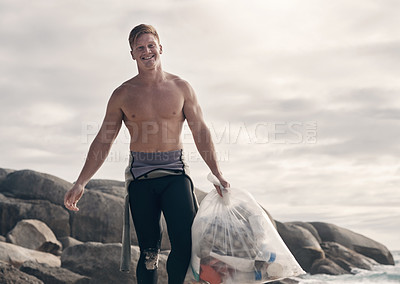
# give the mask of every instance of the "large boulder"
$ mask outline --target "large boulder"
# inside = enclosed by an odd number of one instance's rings
[[[31,261],[26,262],[20,267],[20,271],[27,273],[27,274],[32,275],[41,280],[45,283],[58,284],[86,284],[90,283],[90,278],[70,271],[64,268],[58,267],[51,267],[45,264],[41,264]]]
[[[394,265],[394,260],[392,255],[386,246],[362,235],[336,225],[327,223],[317,222],[310,222],[315,227],[323,242],[335,242],[340,244],[346,247],[363,255],[373,259],[379,263],[387,265]]]
[[[62,207],[45,200],[25,200],[11,197],[7,197],[0,193],[0,234],[4,235],[10,231],[18,222],[24,219],[35,219],[43,221],[54,232],[57,237],[68,236],[70,232],[69,213]]]
[[[90,241],[110,243],[121,242],[122,236],[122,230],[124,206],[124,202],[123,198],[108,194],[91,190],[87,190],[82,197],[78,204],[80,210],[77,212],[70,212],[71,216],[71,237],[81,241]],[[137,244],[136,234],[132,234],[133,244]],[[134,228],[132,225],[132,231]]]
[[[91,179],[85,187],[86,189],[99,191],[105,193],[121,197],[123,197],[126,195],[125,182],[118,181],[114,180],[102,179]]]
[[[119,271],[120,262],[121,244],[105,244],[92,242],[88,242],[83,244],[70,247],[64,250],[61,257],[62,267],[66,268],[76,273],[88,276],[92,279],[92,283],[106,284],[111,283],[121,283],[132,284],[137,283],[136,278],[136,264],[140,255],[139,247],[131,246],[131,255],[132,255],[129,273]],[[158,274],[159,279],[158,283],[162,284],[167,283],[167,274],[165,268],[167,256],[160,254],[160,258]]]
[[[48,226],[43,222],[39,220],[27,219],[18,222],[16,226],[7,234],[7,241],[14,244],[27,248],[50,253],[57,255],[61,255],[62,245],[57,239],[54,234]]]
[[[293,224],[276,222],[278,232],[289,249],[296,259],[300,265],[305,271],[309,272],[313,263],[317,260],[325,257],[324,253],[317,239],[313,235],[310,231],[300,226]]]
[[[350,272],[349,272],[336,263],[330,259],[326,258],[322,259],[319,259],[314,262],[310,270],[311,275],[316,274],[320,274],[337,275],[350,274]]]
[[[8,169],[0,168],[0,183],[4,181],[6,179],[7,175],[15,171],[16,170]]]
[[[65,237],[63,237],[59,238],[59,240],[62,244],[63,249],[66,249],[68,247],[84,243],[80,241],[68,236]]]
[[[14,266],[2,261],[0,261],[0,283],[5,284],[44,284],[44,282],[35,277],[25,273],[21,271],[14,267]]]
[[[71,188],[72,184],[55,176],[30,170],[22,170],[13,172],[7,175],[4,181],[0,185],[0,192],[20,199],[33,200],[47,200],[54,204],[63,206],[64,195],[70,187]]]
[[[319,235],[317,230],[316,230],[314,226],[307,222],[293,221],[295,222],[286,222],[285,224],[295,225],[303,228],[309,231],[320,244],[322,241]]]
[[[12,244],[8,243],[0,242],[0,261],[6,262],[15,266],[18,267],[26,261],[32,261],[48,265],[54,267],[59,267],[61,264],[60,258],[49,253],[40,252],[38,251],[25,248]]]
[[[354,268],[358,268],[367,270],[371,270],[373,266],[377,264],[377,262],[365,256],[343,246],[337,243],[331,242],[322,242],[321,246],[325,253],[326,257],[330,259],[339,265],[343,268],[350,272]]]
[[[114,188],[118,188],[117,190],[119,190],[119,188],[123,188],[125,187],[125,182],[121,181],[106,179],[92,179],[87,183],[86,188],[89,189],[97,189],[95,190],[104,189],[109,190]]]

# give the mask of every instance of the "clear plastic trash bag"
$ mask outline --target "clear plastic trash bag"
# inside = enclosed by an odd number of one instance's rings
[[[219,196],[215,188],[208,193],[201,203],[192,226],[192,256],[191,261],[186,279],[188,283],[208,283],[212,284],[245,283],[262,283],[288,277],[297,276],[305,273],[288,249],[265,212],[247,191],[234,188],[223,189],[223,197]],[[220,185],[218,180],[211,173],[207,178],[215,184]]]

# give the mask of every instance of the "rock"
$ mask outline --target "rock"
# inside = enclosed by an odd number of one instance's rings
[[[6,242],[6,237],[5,237],[1,235],[0,236],[0,242]]]
[[[53,254],[41,252],[25,248],[12,244],[8,243],[0,242],[0,261],[3,261],[18,267],[26,261],[34,261],[39,263],[46,264],[53,267],[59,267],[61,264],[60,258],[53,255]]]
[[[35,277],[25,273],[19,270],[13,266],[5,262],[0,261],[0,283],[5,284],[45,284],[40,280]]]
[[[362,269],[371,270],[373,266],[377,264],[375,261],[365,256],[343,246],[337,243],[331,242],[325,242],[321,244],[321,246],[325,253],[326,257],[332,260],[343,268],[350,272],[352,268],[358,268]],[[343,264],[343,260],[350,265],[350,269],[346,269],[341,263]]]
[[[296,284],[300,282],[294,279],[286,278],[285,279],[269,282],[267,283],[272,284]]]
[[[90,190],[94,190],[113,195],[118,196],[123,198],[126,194],[125,183],[120,181],[103,179],[93,179],[88,182],[88,183],[85,188]]]
[[[316,230],[314,226],[307,222],[304,222],[297,221],[293,222],[287,222],[284,224],[291,224],[302,227],[303,228],[309,231],[320,244],[322,241],[319,235],[317,230]]]
[[[0,184],[0,192],[5,193],[19,199],[32,200],[47,200],[54,204],[63,206],[64,194],[71,188],[72,184],[66,181],[54,176],[30,170],[22,170],[20,171],[16,171],[7,175],[6,179]]]
[[[45,264],[39,264],[35,262],[27,261],[20,267],[20,271],[27,273],[27,274],[32,275],[41,280],[45,283],[58,284],[81,284],[90,283],[90,278],[70,271],[64,268],[58,267],[51,267]]]
[[[68,247],[84,243],[71,237],[68,236],[66,237],[59,238],[59,240],[62,244],[63,249],[66,249]]]
[[[75,238],[81,241],[90,241],[112,243],[121,242],[122,236],[122,230],[124,206],[124,200],[123,198],[100,192],[87,190],[84,194],[78,204],[80,210],[77,212],[71,212],[71,237]],[[134,232],[134,226],[132,226],[131,236],[133,244],[137,244],[136,234]]]
[[[54,234],[46,224],[39,220],[26,219],[18,222],[16,226],[7,234],[7,241],[14,244],[27,248],[40,251],[47,252],[51,253],[55,255],[61,255],[62,245],[56,238]]]
[[[123,188],[125,187],[125,182],[121,181],[105,179],[91,179],[86,186],[87,189],[96,189],[100,188],[111,189],[114,187]]]
[[[312,275],[315,274],[322,274],[335,275],[350,274],[350,273],[331,260],[326,258],[322,259],[319,259],[314,262],[311,268],[310,272]]]
[[[363,255],[373,259],[379,263],[387,265],[394,265],[394,260],[392,255],[388,249],[384,245],[379,243],[360,234],[354,232],[350,230],[337,226],[333,224],[318,222],[311,222],[318,232],[323,242],[335,242],[340,244],[346,247]]]
[[[0,183],[6,179],[7,175],[15,171],[11,169],[8,169],[0,168]]]
[[[308,230],[296,225],[284,223],[276,222],[278,231],[283,240],[302,268],[307,272],[309,272],[314,261],[325,257],[324,253],[318,241]]]
[[[140,255],[139,247],[132,246],[131,252],[132,256],[130,271],[129,273],[119,271],[120,260],[121,244],[104,244],[92,242],[82,244],[70,247],[64,250],[61,257],[62,267],[66,268],[74,272],[91,277],[93,283],[105,284],[112,283],[125,283],[123,284],[137,283],[136,278],[136,264]],[[158,274],[159,284],[167,284],[167,274],[165,268],[167,256],[160,254],[160,258]]]
[[[11,197],[7,197],[0,193],[0,221],[0,234],[6,234],[20,221],[24,219],[35,219],[43,221],[54,232],[57,237],[67,236],[70,234],[69,213],[59,205],[56,205],[46,200],[24,200]]]

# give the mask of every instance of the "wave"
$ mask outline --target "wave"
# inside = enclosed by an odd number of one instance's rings
[[[313,284],[336,283],[351,284],[355,283],[360,284],[369,284],[374,283],[387,284],[400,283],[400,251],[394,251],[392,253],[395,260],[395,266],[383,265],[379,265],[375,266],[373,270],[369,271],[360,269],[354,269],[354,274],[350,275],[330,276],[332,275],[312,275],[308,274],[300,278],[294,278],[299,281],[299,284]]]

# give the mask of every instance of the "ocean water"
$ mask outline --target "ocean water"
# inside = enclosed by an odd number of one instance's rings
[[[370,271],[358,269],[353,271],[356,274],[352,275],[331,276],[327,275],[310,275],[308,274],[296,279],[300,281],[300,284],[322,284],[326,283],[339,284],[341,283],[346,284],[350,284],[354,283],[363,284],[363,283],[367,284],[376,283],[380,284],[393,283],[400,283],[400,251],[394,251],[392,253],[395,260],[395,266],[383,265],[377,265],[374,269]]]

